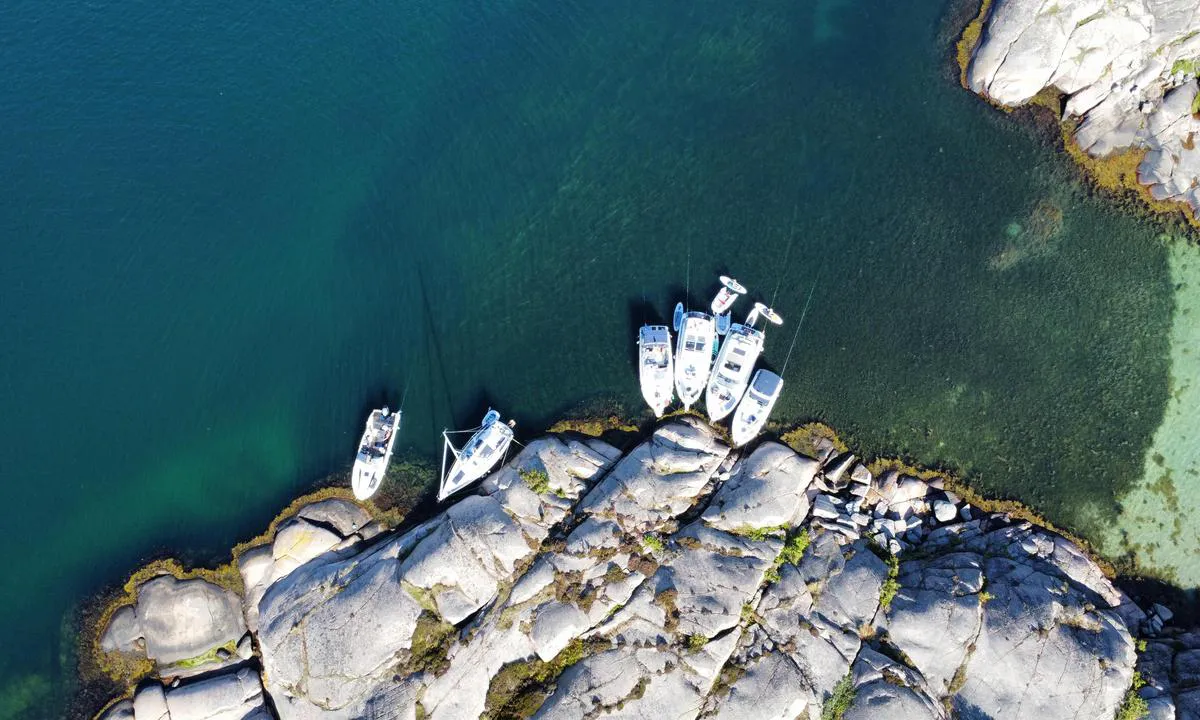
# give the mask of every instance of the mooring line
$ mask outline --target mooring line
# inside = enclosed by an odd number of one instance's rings
[[[794,241],[795,235],[794,227],[798,212],[798,203],[795,203],[791,222],[789,225],[789,240],[781,266],[782,270],[771,299],[770,306],[774,307],[776,299],[784,278],[787,274],[788,262]]]
[[[824,267],[824,261],[820,267],[808,294],[804,307],[785,360],[780,376],[781,378],[786,375],[786,371],[800,331],[802,327],[814,293]]]

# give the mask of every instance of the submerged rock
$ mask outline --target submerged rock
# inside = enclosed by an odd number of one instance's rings
[[[127,651],[142,637],[159,659],[237,640],[236,667],[170,687],[150,678],[130,700],[112,705],[104,720],[157,720],[512,717],[771,718],[818,717],[827,703],[844,703],[845,718],[948,718],[951,707],[961,717],[1022,718],[1113,717],[1131,680],[1137,655],[1125,618],[1128,601],[1077,548],[1041,529],[982,514],[959,524],[957,498],[919,480],[887,472],[878,484],[847,455],[830,469],[844,482],[824,483],[822,463],[768,442],[742,457],[732,451],[705,425],[691,418],[667,423],[625,457],[602,443],[550,437],[535,441],[469,495],[412,529],[364,537],[369,518],[347,504],[312,504],[282,526],[271,544],[242,554],[243,599],[222,590],[157,579],[140,589],[137,607],[115,614],[102,642],[106,650]],[[1190,656],[1179,655],[1149,670],[1154,703],[1183,707],[1188,698],[1167,688],[1167,667],[1192,673]],[[868,527],[879,537],[902,528],[909,551],[898,561],[857,531]],[[199,602],[176,602],[199,592],[216,615],[192,628]],[[547,473],[534,489],[524,478],[531,468]]]

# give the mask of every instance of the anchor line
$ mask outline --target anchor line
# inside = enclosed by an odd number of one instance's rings
[[[406,373],[406,377],[400,405],[400,411],[403,412],[406,404],[406,400],[410,385],[412,374],[413,363],[410,362],[408,369]]]
[[[779,377],[784,377],[801,328],[802,327],[814,293],[824,267],[824,262],[818,269],[818,272],[810,289],[799,321],[781,372]]]
[[[794,227],[798,212],[798,204],[794,204],[792,220],[789,226],[789,241],[785,251],[784,259],[780,266],[783,270],[781,273],[775,289],[772,295],[770,306],[774,307],[775,301],[783,280],[786,275],[786,271],[795,236]]]

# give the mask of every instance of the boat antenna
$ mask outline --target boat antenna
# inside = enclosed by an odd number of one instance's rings
[[[791,222],[789,225],[789,239],[783,260],[780,266],[782,270],[775,289],[772,296],[769,306],[774,307],[776,299],[786,273],[791,252],[795,237],[794,228],[798,213],[798,204],[794,204],[793,214]]]
[[[823,262],[821,267],[820,267],[808,294],[804,307],[785,360],[780,376],[781,378],[785,376],[788,364],[796,343],[800,330],[802,327],[816,287],[819,281],[821,273],[824,267]]]

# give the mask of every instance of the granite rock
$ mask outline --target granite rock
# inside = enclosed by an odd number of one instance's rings
[[[404,532],[359,533],[371,521],[340,502],[299,509],[270,543],[240,556],[250,634],[235,621],[179,652],[216,640],[238,641],[237,665],[169,686],[148,679],[131,699],[113,705],[102,720],[294,720],[456,718],[517,714],[542,718],[666,717],[773,718],[817,717],[838,688],[849,682],[856,694],[844,717],[946,720],[949,707],[961,717],[1022,718],[1113,717],[1138,662],[1127,622],[1142,616],[1077,547],[1042,529],[979,512],[971,522],[934,524],[927,496],[939,487],[889,472],[877,481],[847,458],[835,462],[846,487],[818,489],[819,465],[774,442],[738,457],[697,419],[668,422],[625,456],[595,441],[550,437],[534,442],[467,496]],[[1155,712],[1194,707],[1200,643],[1155,641],[1142,660],[1149,684],[1141,690]],[[187,636],[171,612],[149,613],[155,644],[146,633],[140,603],[114,616],[104,640],[109,648],[134,648],[140,637],[162,654],[164,637]],[[906,539],[898,563],[857,532],[885,538],[896,523]],[[210,588],[202,590],[222,617],[240,601]],[[530,467],[546,471],[550,486],[537,493],[521,476]],[[903,520],[873,514],[884,498],[906,508]],[[156,587],[147,596],[152,608],[171,595]],[[194,603],[181,603],[178,618],[190,619]]]
[[[1045,88],[1052,88],[1066,95],[1065,115],[1077,121],[1076,141],[1088,153],[1098,158],[1133,148],[1147,151],[1138,169],[1138,178],[1156,198],[1178,200],[1200,211],[1200,153],[1193,142],[1200,125],[1192,111],[1197,89],[1196,74],[1200,68],[1200,15],[1193,0],[1066,0],[1050,3],[1039,0],[994,0],[967,70],[967,84],[974,91],[1006,106],[1024,105]]]

